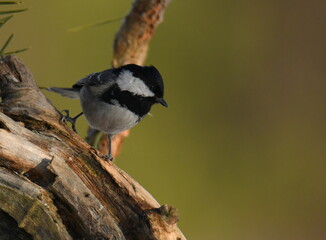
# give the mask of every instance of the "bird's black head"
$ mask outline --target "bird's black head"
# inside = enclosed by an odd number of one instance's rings
[[[163,98],[164,96],[164,85],[162,77],[158,70],[153,66],[140,66],[133,64],[127,64],[129,65],[122,66],[120,69],[121,72],[128,71],[130,71],[134,77],[139,79],[144,82],[144,83],[148,88],[154,95],[155,100],[157,103],[161,103],[162,105],[167,107],[167,104]]]
[[[114,75],[115,75],[114,84],[111,85],[102,93],[101,98],[103,101],[113,105],[117,105],[126,108],[136,114],[141,118],[149,112],[153,104],[159,103],[168,108],[168,105],[163,98],[164,90],[163,80],[160,74],[156,68],[152,66],[148,67],[139,66],[134,64],[129,64],[112,70]]]

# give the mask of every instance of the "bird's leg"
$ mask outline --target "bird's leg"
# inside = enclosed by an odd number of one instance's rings
[[[75,133],[77,133],[76,126],[75,128],[76,120],[84,113],[82,112],[76,116],[72,118],[71,116],[70,118],[69,111],[70,110],[63,110],[62,112],[66,114],[67,115],[63,115],[61,119],[61,121],[66,122],[70,122],[72,124],[72,128]]]
[[[87,132],[87,136],[86,139],[85,139],[88,144],[93,146],[95,143],[96,142],[96,138],[97,136],[100,131],[96,129],[89,127]]]
[[[111,161],[113,160],[112,153],[112,139],[114,135],[110,134],[107,135],[108,143],[108,154],[101,156],[106,160]]]

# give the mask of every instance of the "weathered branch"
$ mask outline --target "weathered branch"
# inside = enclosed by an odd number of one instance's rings
[[[158,25],[163,19],[164,12],[170,0],[136,0],[133,5],[129,13],[126,17],[119,31],[116,36],[114,44],[114,54],[112,64],[115,68],[116,67],[130,63],[133,63],[141,65],[144,63],[147,54],[149,43],[153,35],[154,31]]]
[[[5,215],[5,221],[15,220],[26,239],[166,239],[185,239],[176,224],[178,217],[174,208],[165,205],[161,206],[151,195],[127,174],[110,162],[105,161],[99,157],[99,152],[87,144],[76,134],[60,121],[61,115],[47,100],[37,87],[28,69],[15,56],[9,56],[0,60],[0,87],[2,100],[0,112],[0,213]]]

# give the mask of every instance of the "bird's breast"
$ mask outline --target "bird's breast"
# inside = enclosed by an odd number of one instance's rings
[[[99,130],[104,132],[108,134],[117,134],[132,127],[138,123],[140,119],[138,115],[135,114],[126,108],[116,105],[114,105],[102,102],[99,102],[91,104],[86,103],[82,104],[83,110],[86,118],[88,122],[91,127]]]

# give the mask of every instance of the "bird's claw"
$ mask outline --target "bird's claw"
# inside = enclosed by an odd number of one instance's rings
[[[113,157],[111,154],[107,154],[100,156],[106,161],[113,161],[114,158]]]
[[[74,118],[70,117],[69,110],[65,110],[67,109],[63,110],[60,112],[67,114],[65,115],[62,114],[62,117],[60,121],[66,123],[66,122],[70,122],[72,126],[73,131],[76,133],[77,133],[76,126],[75,127],[76,121],[77,118]]]

